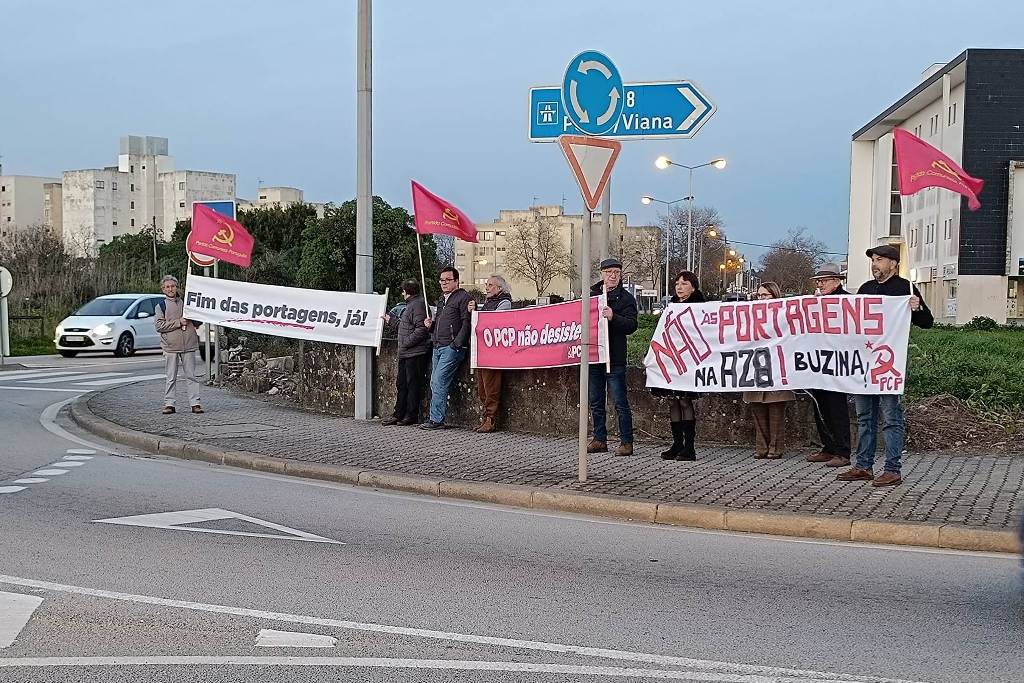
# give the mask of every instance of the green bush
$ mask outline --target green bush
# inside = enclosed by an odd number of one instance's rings
[[[999,329],[998,323],[994,320],[985,316],[974,316],[971,321],[962,326],[964,330],[968,330],[991,331]]]

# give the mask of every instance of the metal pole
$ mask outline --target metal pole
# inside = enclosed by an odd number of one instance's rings
[[[602,242],[600,246],[600,261],[609,257],[609,243],[611,239],[610,195],[611,191],[611,180],[609,177],[603,197],[602,208]]]
[[[689,169],[688,194],[688,218],[687,241],[687,270],[692,272],[693,268],[692,247],[692,219],[693,197],[692,189],[693,169]]]
[[[664,246],[665,250],[665,279],[664,286],[666,301],[666,306],[671,297],[669,290],[669,280],[670,276],[669,271],[669,228],[670,222],[666,221],[665,238],[665,242]],[[671,212],[669,216],[669,221],[671,221]]]
[[[208,322],[205,326],[205,338],[204,342],[205,352],[206,380],[208,383],[212,382],[212,370],[211,365],[212,361],[210,339],[210,332],[211,326]],[[210,277],[210,267],[203,267],[203,277]]]
[[[372,179],[372,131],[371,127],[372,83],[372,61],[371,0],[358,0],[357,66],[357,177],[356,238],[356,291],[362,293],[371,293],[373,289]],[[355,418],[363,420],[373,419],[372,393],[373,347],[356,346],[355,351],[356,391],[355,396]]]
[[[587,472],[588,460],[587,447],[589,400],[589,367],[591,339],[590,334],[590,292],[589,288],[590,272],[590,234],[592,227],[592,215],[590,209],[585,204],[582,229],[580,257],[581,297],[581,324],[582,328],[580,368],[579,427],[578,445],[579,455],[578,478],[581,483],[587,481]]]
[[[7,297],[0,297],[0,367],[5,364],[5,357],[10,356],[9,337],[9,324]]]
[[[220,339],[224,328],[216,327],[215,332],[214,345],[213,350],[214,354],[213,358],[214,374],[218,381],[218,384],[222,386],[223,383],[220,368]],[[219,279],[219,268],[218,270],[219,261],[214,261],[213,270],[213,278]],[[207,328],[207,334],[210,335],[210,326],[208,323]]]

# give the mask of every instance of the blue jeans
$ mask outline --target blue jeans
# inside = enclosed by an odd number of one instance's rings
[[[608,372],[604,364],[591,364],[589,368],[589,401],[592,415],[594,440],[607,442],[606,411],[606,387],[610,387],[613,401],[618,415],[619,434],[620,442],[624,444],[633,444],[633,428],[631,411],[628,401],[626,382],[626,366],[613,365]]]
[[[862,469],[872,470],[874,465],[879,415],[884,419],[883,433],[885,442],[885,472],[901,473],[901,456],[904,443],[905,429],[901,395],[854,395],[858,423],[858,443],[855,455],[855,466]]]
[[[434,349],[432,357],[432,367],[430,380],[431,396],[429,411],[429,418],[431,422],[438,423],[444,422],[448,406],[448,396],[451,386],[466,355],[466,349],[455,350],[449,346]]]

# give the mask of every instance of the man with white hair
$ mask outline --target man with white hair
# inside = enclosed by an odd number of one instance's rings
[[[477,368],[475,372],[477,377],[478,392],[482,407],[482,422],[474,431],[481,433],[489,433],[495,431],[503,377],[503,371],[499,369]],[[485,311],[511,310],[512,306],[512,300],[510,286],[504,277],[498,274],[493,274],[488,278],[485,288],[486,298],[481,310]],[[476,300],[470,300],[469,305],[470,313],[476,309]]]
[[[184,318],[184,301],[178,292],[178,279],[171,275],[165,275],[161,280],[161,289],[166,298],[156,305],[155,328],[161,337],[161,348],[164,354],[167,379],[165,389],[163,414],[175,414],[175,388],[179,364],[183,367],[192,413],[200,414],[204,412],[200,404],[199,384],[196,378],[196,366],[195,357],[199,347],[198,335],[196,329],[200,324]]]

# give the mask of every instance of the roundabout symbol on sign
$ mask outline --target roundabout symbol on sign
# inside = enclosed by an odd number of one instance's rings
[[[573,58],[569,63],[563,79],[561,95],[564,109],[571,122],[581,131],[589,135],[601,135],[613,130],[619,122],[625,103],[623,81],[616,67],[605,54],[595,51],[585,51]]]

